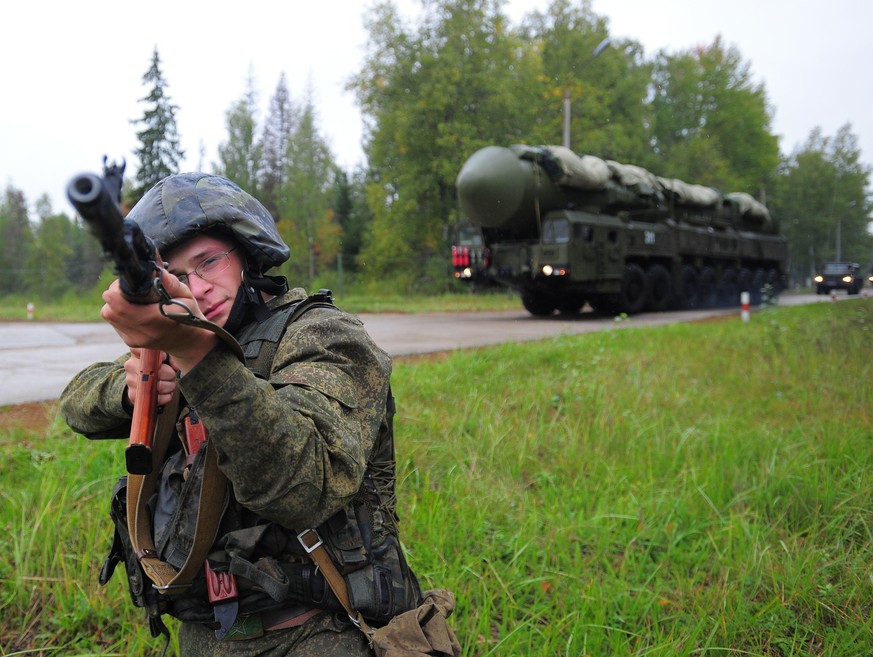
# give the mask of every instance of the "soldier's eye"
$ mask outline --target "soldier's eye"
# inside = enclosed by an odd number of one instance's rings
[[[207,258],[199,265],[197,269],[198,273],[207,273],[213,269],[222,261],[224,256],[223,255],[218,255]]]

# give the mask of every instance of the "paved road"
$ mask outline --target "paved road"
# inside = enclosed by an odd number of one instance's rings
[[[630,321],[622,322],[588,313],[569,319],[556,315],[550,319],[535,319],[520,309],[516,311],[462,313],[392,314],[359,315],[375,341],[393,356],[417,354],[491,345],[509,341],[529,341],[543,338],[644,325],[656,326],[728,314],[739,315],[739,309],[639,314]],[[0,322],[0,406],[56,399],[74,374],[94,361],[111,360],[125,351],[124,345],[108,325],[101,323],[50,323],[24,322]],[[831,300],[813,295],[783,295],[780,304],[789,305]]]

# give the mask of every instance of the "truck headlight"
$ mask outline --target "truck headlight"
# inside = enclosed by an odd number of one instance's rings
[[[570,269],[566,266],[555,266],[548,264],[542,266],[541,270],[542,274],[548,277],[559,277],[568,275]]]

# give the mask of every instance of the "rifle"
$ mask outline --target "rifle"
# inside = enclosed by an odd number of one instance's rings
[[[104,175],[82,174],[73,178],[67,188],[68,198],[103,247],[104,257],[113,260],[123,296],[133,303],[159,303],[161,314],[181,323],[213,331],[232,349],[241,362],[245,362],[244,354],[235,339],[222,328],[195,316],[187,306],[169,297],[161,282],[162,264],[154,244],[142,231],[138,224],[123,217],[119,209],[125,164],[108,166],[104,156]],[[130,438],[125,454],[127,470],[131,475],[150,475],[153,468],[152,448],[157,424],[157,372],[161,365],[161,351],[143,348],[141,358],[139,380],[135,397]],[[238,591],[235,576],[230,573],[215,573],[206,560],[203,552],[209,601],[214,605],[214,616],[219,625],[214,633],[220,640],[234,623],[238,610]],[[139,521],[134,513],[127,518],[129,531],[140,563],[145,559],[157,561],[152,537],[141,535]],[[185,438],[191,462],[208,438],[202,422],[192,412],[185,419]],[[132,496],[128,487],[127,508],[141,510],[137,495]],[[145,572],[155,584],[167,585],[164,579],[155,577],[151,569]],[[164,306],[178,306],[183,312],[168,313]],[[133,478],[142,492],[144,478]],[[214,535],[204,544],[207,549],[214,539]],[[149,544],[142,546],[141,538],[147,538]],[[185,582],[190,583],[190,573]],[[175,582],[175,575],[168,584]]]
[[[155,281],[160,281],[161,266],[155,246],[134,221],[124,219],[120,209],[121,193],[125,163],[108,165],[104,155],[104,177],[88,173],[75,176],[68,185],[67,194],[70,201],[85,222],[90,232],[101,244],[105,258],[113,260],[122,292],[129,301],[144,304],[158,302],[159,291]],[[130,438],[125,454],[127,470],[132,474],[149,474],[152,469],[152,446],[157,416],[157,372],[161,365],[161,351],[143,348],[141,358],[139,378],[134,404]]]

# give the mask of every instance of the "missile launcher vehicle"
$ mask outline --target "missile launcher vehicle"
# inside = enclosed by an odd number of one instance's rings
[[[482,249],[487,255],[485,276],[518,292],[525,308],[535,316],[578,313],[586,303],[596,310],[618,313],[740,305],[740,292],[749,291],[753,305],[760,302],[763,290],[777,294],[786,281],[787,243],[766,207],[746,193],[722,193],[712,188],[657,176],[640,167],[578,154],[565,147],[516,145],[509,147],[488,146],[476,152],[464,164],[456,179],[459,206],[467,222],[482,233]]]

